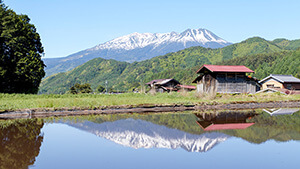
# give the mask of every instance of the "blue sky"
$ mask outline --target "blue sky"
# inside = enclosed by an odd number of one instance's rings
[[[45,49],[45,57],[63,57],[76,52],[86,49],[113,39],[117,37],[129,34],[135,32],[146,33],[144,32],[159,33],[164,33],[174,31],[181,32],[189,28],[195,29],[202,28],[206,28],[222,38],[233,43],[239,42],[254,36],[259,36],[271,41],[276,38],[286,38],[291,40],[300,39],[300,1],[296,0],[225,0],[183,0],[179,1],[175,0],[125,0],[111,0],[107,1],[99,0],[4,0],[5,4],[19,14],[26,14],[31,18],[31,22],[35,25],[41,37],[43,45]]]

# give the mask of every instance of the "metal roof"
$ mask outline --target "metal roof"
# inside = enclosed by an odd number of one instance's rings
[[[158,82],[155,83],[158,84],[162,84],[160,85],[165,84],[171,81],[172,80],[174,79],[166,79]]]
[[[208,65],[204,64],[196,73],[198,73],[204,68],[206,68],[212,72],[230,72],[247,73],[254,73],[254,71],[250,69],[245,66],[241,65]]]
[[[271,115],[271,116],[276,115],[288,115],[288,114],[290,115],[294,113],[299,111],[300,109],[298,108],[281,108],[277,109],[269,109],[271,110],[263,109],[263,111],[264,111]]]
[[[300,83],[300,79],[297,78],[291,75],[282,75],[277,74],[273,74],[269,75],[269,76],[265,78],[258,82],[261,83],[271,78],[272,78],[282,83],[288,83],[286,82],[295,83]]]
[[[171,80],[169,79],[157,79],[153,80],[145,84],[151,85],[150,84],[161,82],[167,80]]]
[[[156,79],[151,81],[145,84],[148,84],[146,85],[155,84],[162,85],[167,83],[171,81],[174,81],[179,84],[181,83],[174,79]]]

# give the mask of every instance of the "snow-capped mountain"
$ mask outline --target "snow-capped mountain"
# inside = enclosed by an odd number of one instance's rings
[[[175,129],[173,129],[148,122],[147,121],[130,119],[126,119],[124,120],[120,120],[113,122],[105,122],[100,124],[87,121],[81,123],[77,123],[67,122],[67,124],[74,127],[94,134],[98,136],[112,141],[116,143],[124,146],[131,147],[136,149],[141,148],[162,148],[173,149],[182,148],[190,152],[205,152],[211,149],[219,143],[223,142],[229,138],[230,136],[220,133],[206,133],[199,135],[192,134],[188,133]]]
[[[96,46],[73,54],[66,57],[58,58],[47,58],[43,59],[47,67],[45,69],[47,77],[48,76],[55,73],[68,71],[92,59],[99,57],[106,59],[114,59],[120,61],[125,61],[130,62],[146,60],[156,56],[163,55],[170,52],[175,52],[189,47],[196,46],[200,46],[210,48],[220,48],[231,44],[214,34],[210,31],[205,29],[188,29],[181,33],[174,32],[168,33],[134,33],[113,39],[113,40],[97,45]]]
[[[98,45],[88,50],[88,51],[105,50],[105,49],[112,50],[124,49],[125,50],[132,50],[138,48],[143,48],[148,46],[152,46],[152,50],[154,50],[162,45],[167,45],[171,43],[181,43],[184,48],[192,46],[199,46],[215,48],[226,46],[228,42],[222,39],[211,32],[205,29],[189,29],[179,34],[178,32],[164,33],[134,33],[114,39],[103,44]],[[215,43],[214,46],[210,44]],[[194,43],[192,44],[189,43]]]

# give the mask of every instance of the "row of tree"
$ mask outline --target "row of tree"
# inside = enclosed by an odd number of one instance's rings
[[[69,93],[73,94],[88,93],[93,93],[93,91],[90,84],[88,83],[82,84],[76,83],[75,85],[70,88]],[[96,92],[101,93],[107,92],[111,93],[115,93],[119,91],[116,91],[111,88],[109,88],[106,92],[106,88],[101,85],[98,85],[97,90],[96,88]]]

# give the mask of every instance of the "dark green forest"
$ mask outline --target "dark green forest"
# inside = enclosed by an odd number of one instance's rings
[[[3,2],[0,0],[0,93],[38,93],[38,88],[42,79],[45,75],[44,69],[45,65],[41,59],[44,51],[41,42],[39,34],[38,34],[34,25],[30,23],[30,18],[26,15],[18,15],[12,10],[5,6]]]
[[[90,83],[94,92],[98,85],[105,86],[105,81],[108,80],[108,87],[119,91],[130,91],[134,88],[139,88],[149,81],[156,79],[174,78],[184,84],[190,84],[197,77],[196,70],[203,64],[239,65],[245,65],[256,72],[253,76],[261,79],[272,73],[283,74],[290,74],[299,77],[300,53],[300,40],[291,41],[283,39],[277,39],[273,41],[268,41],[259,37],[254,37],[241,42],[218,49],[214,49],[199,47],[193,47],[161,56],[158,56],[151,59],[139,62],[130,63],[111,60],[107,60],[99,58],[94,59],[68,72],[56,74],[44,79],[41,84],[39,93],[65,93],[76,83]]]

